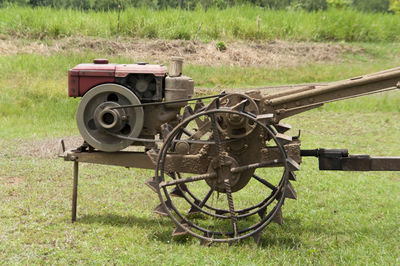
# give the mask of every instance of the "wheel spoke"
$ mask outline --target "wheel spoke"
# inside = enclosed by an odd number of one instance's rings
[[[197,213],[199,211],[203,211],[201,210],[206,204],[206,203],[214,191],[213,189],[210,189],[206,195],[201,202],[198,198],[195,198],[194,200],[194,204],[191,203],[192,206],[190,210],[189,209],[189,214],[193,213]]]
[[[223,164],[222,159],[223,161],[222,154],[222,150],[221,141],[217,126],[215,118],[215,116],[212,112],[212,114],[210,114],[212,126],[213,136],[214,139],[216,144],[218,155],[220,165],[222,165]]]
[[[231,189],[230,180],[228,179],[224,179],[224,182],[226,190],[227,198],[229,209],[229,211],[231,219],[234,232],[234,237],[236,238],[238,233],[237,222],[237,218],[235,214],[234,205]]]
[[[215,190],[211,189],[209,191],[204,198],[199,204],[199,207],[202,208],[206,203],[214,191]]]
[[[161,187],[172,186],[180,184],[194,182],[207,179],[214,178],[216,177],[216,173],[208,173],[210,174],[205,174],[186,178],[178,179],[170,181],[165,181],[160,183],[159,186]]]
[[[269,188],[274,191],[278,188],[264,179],[255,174],[254,173],[252,177]]]
[[[231,168],[231,172],[234,173],[239,173],[248,170],[250,170],[265,167],[271,167],[276,166],[281,163],[280,162],[279,160],[273,160],[269,161],[258,163],[251,164],[243,166],[235,167],[236,168]]]

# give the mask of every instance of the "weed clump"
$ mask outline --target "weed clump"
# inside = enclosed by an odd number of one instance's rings
[[[217,50],[221,51],[225,51],[227,48],[224,42],[222,41],[218,41],[216,44],[216,46]]]

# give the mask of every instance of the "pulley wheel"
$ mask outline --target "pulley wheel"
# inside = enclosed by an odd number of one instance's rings
[[[245,118],[237,114],[226,114],[222,115],[218,115],[217,118],[218,121],[217,126],[219,131],[229,138],[241,138],[247,136],[252,133],[256,125],[252,121]],[[220,107],[238,108],[237,112],[238,111],[254,114],[255,116],[259,114],[259,110],[257,105],[255,101],[250,97],[244,94],[236,93],[230,93],[220,99]]]
[[[99,150],[109,152],[120,151],[133,143],[131,140],[123,139],[117,136],[132,138],[138,137],[142,129],[144,120],[144,113],[142,107],[114,109],[112,108],[127,105],[142,104],[137,96],[131,91],[125,87],[117,84],[108,83],[96,86],[90,90],[83,96],[78,108],[76,117],[78,128],[84,140],[91,146]]]

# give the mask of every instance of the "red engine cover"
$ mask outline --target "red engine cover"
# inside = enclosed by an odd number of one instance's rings
[[[79,64],[68,72],[68,95],[71,97],[79,97],[84,95],[89,90],[95,86],[105,83],[110,83],[115,82],[115,77],[125,77],[129,74],[152,74],[159,77],[164,77],[167,73],[166,67],[162,65],[136,64],[109,64],[107,59],[95,59],[93,64]]]

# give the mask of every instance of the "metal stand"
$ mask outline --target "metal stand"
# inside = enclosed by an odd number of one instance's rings
[[[127,167],[138,167],[146,169],[154,169],[154,164],[144,152],[100,152],[96,151],[88,152],[82,152],[75,150],[70,150],[66,151],[64,141],[60,140],[58,151],[58,157],[62,158],[66,161],[70,161],[74,162],[73,175],[72,209],[71,218],[72,223],[76,221],[77,215],[78,182],[79,168],[79,162],[80,162],[109,165],[113,165]]]
[[[78,179],[79,161],[74,161],[73,180],[73,185],[72,204],[72,222],[74,222],[76,221],[77,211],[77,206],[78,180]]]

